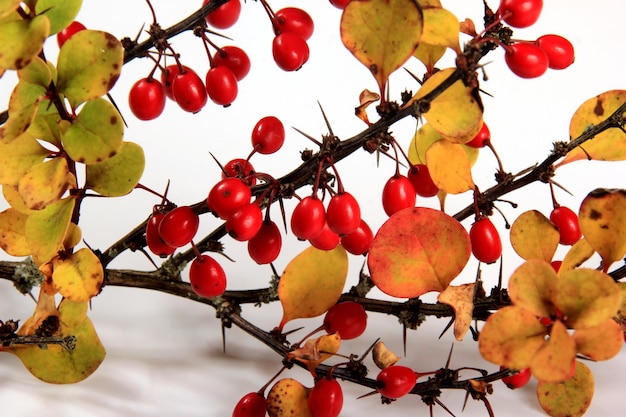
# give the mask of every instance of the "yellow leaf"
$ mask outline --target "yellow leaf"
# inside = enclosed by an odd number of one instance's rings
[[[534,377],[543,382],[560,382],[570,377],[573,363],[576,355],[576,346],[563,323],[557,320],[553,323],[549,339],[545,341],[533,357],[531,364],[531,370]]]
[[[337,302],[343,290],[348,270],[348,258],[345,249],[340,245],[333,250],[325,251],[310,247],[306,249],[289,262],[280,278],[278,289],[278,295],[283,308],[283,317],[279,326],[280,330],[289,321],[294,319],[315,317],[324,313]]]
[[[619,324],[612,318],[597,326],[585,329],[575,331],[573,338],[576,344],[577,352],[595,361],[607,360],[616,356],[621,350],[624,344],[624,333]]]
[[[626,255],[626,190],[614,189],[597,189],[588,194],[581,204],[579,215],[579,224],[584,237],[593,248],[602,258],[605,272],[613,262],[620,260]]]
[[[0,69],[19,69],[23,68],[31,62],[41,50],[44,42],[50,32],[50,22],[47,16],[39,15],[29,19],[8,19],[0,21]]]
[[[559,274],[563,272],[571,270],[576,268],[592,257],[595,252],[586,239],[582,238],[573,245],[570,248],[566,254],[559,269]]]
[[[268,393],[267,398],[267,412],[270,417],[312,417],[308,405],[308,396],[311,389],[304,386],[297,380],[290,378],[283,378],[274,384]]]
[[[381,95],[385,93],[388,76],[405,63],[414,52],[419,42],[423,27],[423,20],[421,10],[415,0],[363,0],[348,3],[343,12],[340,24],[341,39],[346,48],[370,71],[377,81]]]
[[[440,293],[437,300],[442,303],[449,305],[454,309],[454,332],[456,340],[461,341],[469,329],[473,316],[475,288],[476,283],[471,283],[458,286],[450,286]]]
[[[4,144],[0,142],[0,166],[2,166],[2,170],[0,170],[0,184],[17,185],[19,181],[28,171],[33,166],[42,163],[44,159],[48,156],[49,152],[40,145],[36,138],[28,133],[24,133],[9,144]]]
[[[534,259],[526,262],[516,269],[510,277],[508,291],[512,301],[515,305],[521,307],[539,317],[550,317],[555,313],[552,302],[556,289],[557,283],[557,274],[549,263],[538,259]]]
[[[287,354],[287,358],[303,363],[311,373],[315,376],[317,366],[337,353],[339,349],[341,341],[340,337],[338,333],[332,333],[334,334],[320,336],[319,338],[307,340],[304,346],[295,349]]]
[[[429,147],[426,152],[426,161],[432,180],[439,189],[451,194],[459,194],[475,188],[471,173],[471,164],[467,154],[461,145],[443,139],[436,142]]]
[[[63,245],[70,223],[75,203],[75,198],[67,198],[49,205],[44,209],[32,212],[29,216],[26,223],[26,238],[35,264],[39,266],[51,260],[59,251],[63,249]]]
[[[56,290],[67,299],[76,302],[86,302],[99,293],[104,277],[103,268],[97,256],[89,248],[83,248],[74,253],[68,258],[55,260],[53,263],[53,282]]]
[[[448,47],[454,50],[458,54],[462,53],[459,43],[460,25],[458,20],[455,15],[448,10],[443,8],[423,8],[424,26],[423,33],[420,42],[435,46],[439,46]]]
[[[11,142],[23,134],[29,127],[36,115],[40,104],[44,99],[46,92],[46,88],[23,81],[19,81],[12,92],[9,100],[8,109],[9,118],[4,125],[0,126],[0,142],[7,144]],[[49,100],[45,102],[49,105]]]
[[[428,73],[432,73],[434,69],[436,64],[439,60],[446,52],[446,47],[427,44],[422,42],[421,42],[414,52],[414,56],[424,64]]]
[[[18,182],[18,190],[24,202],[29,209],[34,210],[40,210],[51,204],[60,200],[65,192],[71,188],[76,188],[76,178],[70,171],[66,159],[61,157],[57,157],[32,166]]]
[[[426,152],[429,147],[436,142],[442,139],[441,134],[436,130],[429,123],[425,123],[417,130],[410,144],[408,154],[409,160],[413,165],[422,164],[426,165]]]
[[[532,210],[521,214],[513,223],[510,230],[510,240],[513,248],[520,257],[526,260],[535,259],[541,259],[548,262],[552,260],[559,243],[559,233],[553,223],[544,215],[540,211]]]
[[[537,396],[541,406],[547,414],[553,417],[581,417],[584,415],[592,401],[594,390],[594,379],[591,371],[583,362],[577,362],[574,376],[564,381],[555,383],[539,382],[537,386]]]
[[[12,208],[10,208],[0,213],[0,247],[8,254],[14,256],[29,256],[30,250],[25,235],[26,221],[28,216]]]

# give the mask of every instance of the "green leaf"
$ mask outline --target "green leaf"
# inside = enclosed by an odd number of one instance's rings
[[[341,39],[346,48],[370,71],[377,81],[382,96],[385,92],[388,77],[409,59],[418,45],[423,27],[423,19],[420,7],[415,0],[362,0],[348,3],[343,12],[340,25]]]
[[[37,0],[35,10],[37,14],[45,14],[50,20],[50,34],[55,34],[69,25],[76,17],[82,5],[82,0]]]
[[[371,277],[375,285],[383,292],[394,297],[407,298],[416,297],[431,291],[443,291],[463,269],[469,259],[471,247],[468,233],[458,221],[441,211],[423,207],[415,207],[398,211],[383,224],[375,236],[368,255],[367,262]]]
[[[551,265],[545,261],[538,259],[534,259],[526,262],[516,269],[510,277],[508,291],[512,301],[515,305],[521,307],[539,317],[547,317],[551,316],[555,313],[552,302],[556,290],[557,280],[557,275]]]
[[[122,118],[116,108],[105,99],[99,98],[86,103],[63,137],[63,148],[72,159],[80,163],[91,164],[102,162],[116,155],[122,145],[124,129]]]
[[[8,110],[9,118],[5,124],[0,127],[0,143],[9,143],[24,133],[29,127],[37,112],[39,104],[43,101],[47,90],[41,86],[23,81],[19,81],[10,96]]]
[[[539,382],[537,386],[537,396],[540,404],[544,411],[552,417],[582,417],[585,413],[590,405],[593,397],[594,389],[594,379],[591,370],[583,363],[577,361],[574,376],[564,381],[555,383]]]
[[[0,143],[0,165],[2,168],[0,171],[0,184],[17,185],[20,180],[34,165],[41,164],[48,155],[49,151],[42,147],[36,139],[28,133],[24,133],[9,144]]]
[[[145,158],[143,150],[139,145],[131,142],[124,142],[118,153],[113,157],[103,162],[86,166],[86,187],[102,195],[112,197],[125,195],[131,192],[138,183],[145,167]]]
[[[324,313],[337,302],[344,288],[348,270],[348,258],[345,249],[340,245],[333,250],[325,251],[310,247],[306,249],[289,262],[280,278],[278,289],[278,295],[283,308],[283,315],[279,328],[282,329],[285,324],[294,319],[315,317]]]
[[[32,212],[26,222],[26,236],[33,259],[36,265],[39,266],[48,262],[61,250],[64,248],[63,244],[70,224],[75,203],[75,198],[66,198],[48,206],[42,210]]]
[[[82,248],[67,258],[53,260],[53,273],[52,277],[55,290],[59,292],[65,298],[75,302],[86,302],[99,293],[101,288],[104,277],[103,268],[98,257],[89,248]]]
[[[71,122],[67,120],[62,120],[56,108],[50,105],[49,101],[45,100],[40,103],[40,104],[36,115],[27,131],[40,140],[45,141],[53,145],[60,151],[62,148],[62,138],[66,131],[71,126]]]
[[[46,88],[47,88],[52,80],[52,74],[50,66],[45,61],[39,57],[35,57],[27,66],[18,71],[18,76],[20,80]]]
[[[71,188],[76,188],[76,178],[69,170],[68,164],[65,158],[57,157],[32,166],[18,182],[18,190],[24,202],[29,209],[34,210],[40,210],[51,204],[60,200],[67,190]]]
[[[475,188],[472,177],[471,170],[471,161],[461,145],[443,139],[436,142],[429,147],[426,152],[426,160],[429,172],[433,181],[438,188],[443,191],[450,194],[459,194]]]
[[[83,30],[71,37],[63,46],[60,51],[57,64],[58,74],[57,87],[59,92],[67,96],[74,108],[84,101],[96,99],[106,94],[114,85],[119,77],[123,63],[123,49],[119,41],[112,35],[106,32],[91,30]]]
[[[0,0],[0,19],[1,19],[13,13],[19,6],[21,2],[21,0]]]
[[[38,55],[42,48],[45,40],[48,36],[50,32],[50,22],[47,16],[40,15],[30,19],[13,19],[11,18],[0,20],[0,71],[4,69],[11,69],[18,70],[25,67]]]
[[[510,230],[510,240],[513,248],[518,255],[525,260],[536,259],[541,259],[548,262],[552,260],[559,243],[559,233],[555,226],[547,217],[537,210],[530,210],[520,215],[513,223]]]
[[[26,256],[30,255],[30,250],[25,235],[26,221],[28,217],[27,215],[19,212],[13,208],[9,208],[0,213],[0,247],[8,254],[12,256]]]

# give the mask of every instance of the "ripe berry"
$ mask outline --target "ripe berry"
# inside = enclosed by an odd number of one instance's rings
[[[536,40],[536,44],[543,49],[547,53],[549,60],[549,67],[558,70],[567,68],[575,61],[574,48],[570,41],[560,35],[548,34],[540,37]]]
[[[165,92],[162,84],[157,80],[153,78],[144,78],[137,81],[131,88],[129,92],[129,106],[134,115],[141,120],[151,120],[156,118],[162,113],[165,106],[166,98]]]
[[[407,177],[412,183],[417,195],[424,197],[431,197],[437,195],[439,189],[434,183],[431,177],[427,166],[423,164],[417,164],[410,167],[408,171]]]
[[[174,253],[176,248],[166,244],[160,236],[158,231],[159,225],[165,214],[160,212],[156,212],[150,218],[146,226],[146,242],[150,251],[157,256],[164,258]]]
[[[309,57],[309,48],[306,40],[292,33],[285,32],[274,37],[272,45],[272,51],[274,60],[279,67],[285,71],[295,71],[301,68],[308,59]]]
[[[206,76],[206,90],[209,97],[215,103],[227,107],[236,99],[238,92],[238,88],[237,79],[231,70],[225,66],[216,66],[209,69]]]
[[[282,239],[280,231],[276,223],[270,220],[271,221],[263,221],[261,227],[254,237],[248,241],[248,252],[251,258],[258,264],[268,264],[274,261],[280,253],[282,245]]]
[[[228,177],[221,180],[213,186],[207,198],[207,202],[209,209],[226,221],[238,208],[250,203],[251,195],[251,191],[248,185],[238,178],[232,177]]]
[[[350,1],[351,0],[329,0],[331,4],[339,9],[344,9]]]
[[[65,28],[57,33],[56,37],[59,48],[61,48],[66,41],[70,38],[76,33],[86,29],[86,27],[81,23],[77,21],[74,21]]]
[[[492,263],[498,260],[502,253],[502,243],[498,231],[488,217],[483,217],[472,224],[469,234],[471,243],[472,252],[479,261],[486,263]]]
[[[350,301],[344,301],[336,304],[328,310],[324,318],[323,324],[325,329],[328,334],[332,334],[338,332],[342,340],[348,340],[356,338],[363,334],[367,326],[367,313],[361,304]]]
[[[326,221],[326,217],[324,205],[317,197],[307,196],[298,202],[292,214],[290,223],[292,232],[298,239],[307,240],[315,237],[321,233]]]
[[[277,34],[284,33],[291,33],[305,40],[309,39],[313,33],[314,29],[314,24],[313,20],[307,12],[299,8],[293,7],[287,7],[280,10],[275,13],[275,22]]]
[[[175,75],[172,84],[172,93],[175,101],[182,109],[188,112],[195,113],[201,110],[207,102],[207,93],[205,85],[195,71],[188,69]]]
[[[578,221],[578,215],[567,207],[561,206],[553,209],[550,215],[550,220],[558,229],[560,236],[560,243],[564,245],[572,245],[578,241],[582,236]]]
[[[409,207],[414,207],[416,202],[416,191],[411,181],[407,177],[397,174],[396,174],[387,181],[382,192],[382,202],[385,213],[389,216],[393,215],[396,212]]]
[[[521,370],[515,374],[502,378],[502,382],[506,384],[508,388],[513,389],[520,388],[524,386],[530,381],[531,377],[531,373],[530,368],[526,368]],[[505,369],[501,365],[500,370]]]
[[[314,237],[309,239],[310,244],[318,249],[327,251],[335,249],[339,245],[340,241],[339,235],[330,229],[327,223],[324,223],[322,230]]]
[[[188,206],[181,206],[172,210],[165,215],[159,224],[158,233],[165,244],[176,248],[181,247],[191,242],[197,231],[199,226],[199,217],[197,213]]]
[[[224,293],[226,286],[226,276],[224,271],[220,264],[209,255],[203,254],[192,261],[189,271],[189,278],[192,289],[197,295],[208,298],[219,296]]]
[[[326,218],[329,228],[340,236],[353,232],[360,225],[361,217],[361,213],[359,205],[356,199],[348,192],[336,193],[330,200],[326,212]]]
[[[308,400],[308,408],[312,417],[338,417],[342,409],[343,403],[343,395],[341,387],[338,381],[334,378],[325,377],[317,381],[309,393]]]
[[[553,269],[556,273],[558,273],[562,264],[562,261],[560,260],[555,260],[551,262],[551,265]]]
[[[486,123],[483,122],[481,128],[474,138],[469,142],[465,143],[465,145],[476,148],[481,148],[487,145],[490,141],[490,131]]]
[[[283,145],[285,138],[285,130],[281,121],[277,118],[273,116],[266,116],[259,120],[254,127],[251,134],[251,139],[252,145],[256,152],[263,154],[272,154],[279,150]]]
[[[205,19],[209,25],[219,29],[225,29],[234,25],[238,20],[241,10],[241,5],[240,0],[230,0],[221,5],[207,15]],[[211,0],[203,0],[203,6],[207,4]]]
[[[217,50],[213,57],[216,66],[224,66],[230,69],[238,81],[241,81],[249,72],[251,65],[248,55],[240,48],[236,46],[225,46]]]
[[[248,241],[254,237],[257,234],[261,227],[263,222],[263,215],[259,206],[254,203],[250,203],[241,207],[232,213],[226,221],[225,225],[226,229],[230,236],[239,241]]]
[[[191,71],[191,68],[183,65],[180,66],[176,64],[174,64],[165,67],[161,73],[161,82],[164,88],[165,93],[168,98],[175,101],[175,99],[172,90],[172,85],[175,77],[181,72]]]
[[[365,221],[363,219],[357,229],[350,233],[341,237],[341,243],[345,250],[354,255],[362,255],[368,252],[371,246],[374,237],[371,229]]]
[[[522,28],[530,26],[536,22],[540,16],[543,4],[543,0],[501,0],[498,10],[498,12],[504,21],[511,26],[518,28]]]
[[[241,158],[236,158],[226,163],[223,167],[222,178],[230,177],[234,177],[242,179],[248,186],[252,186],[256,184],[256,178],[252,176],[255,172],[253,165],[245,159]]]
[[[265,417],[266,413],[267,403],[265,397],[257,392],[252,392],[243,396],[236,405],[233,411],[232,417]]]
[[[523,78],[535,78],[540,76],[545,73],[549,65],[549,59],[547,53],[540,47],[534,43],[524,42],[518,42],[507,47],[505,55],[505,61],[513,73]]]
[[[396,399],[408,394],[415,385],[417,381],[417,374],[410,368],[399,365],[393,365],[381,370],[376,379],[376,390],[382,395],[387,398]]]

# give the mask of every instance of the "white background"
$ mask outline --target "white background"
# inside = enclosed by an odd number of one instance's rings
[[[98,370],[84,382],[69,386],[52,386],[34,379],[13,355],[0,355],[0,400],[2,415],[79,416],[228,416],[241,395],[259,389],[280,367],[280,358],[237,328],[227,331],[227,353],[221,351],[220,325],[211,309],[183,299],[147,291],[107,287],[94,301],[90,316],[109,354]],[[317,138],[327,131],[316,101],[325,108],[336,136],[348,138],[366,127],[353,113],[362,89],[377,90],[373,79],[342,45],[337,32],[341,12],[324,1],[273,0],[269,3],[277,10],[289,4],[305,8],[315,20],[317,30],[310,41],[311,60],[297,73],[283,73],[271,59],[272,30],[259,2],[245,3],[238,25],[222,32],[235,40],[212,39],[222,45],[233,43],[245,49],[252,59],[252,72],[241,82],[238,100],[227,109],[209,103],[198,115],[186,114],[170,101],[159,120],[142,123],[127,110],[126,97],[129,86],[152,69],[149,60],[137,60],[124,67],[124,73],[112,92],[129,124],[125,139],[141,144],[148,159],[142,184],[161,191],[171,179],[169,198],[181,205],[201,201],[218,178],[219,170],[208,154],[212,152],[223,162],[249,153],[249,134],[256,120],[270,113]],[[532,40],[545,33],[558,33],[570,39],[576,48],[576,63],[566,71],[550,71],[537,80],[522,80],[506,69],[501,50],[489,55],[486,71],[490,79],[481,86],[495,97],[484,96],[485,117],[506,170],[514,173],[545,158],[554,140],[567,140],[569,119],[580,103],[606,90],[625,88],[626,52],[621,39],[624,7],[621,1],[548,0],[538,24],[515,32],[515,38]],[[93,248],[104,249],[148,216],[157,199],[140,191],[126,197],[108,200],[86,200],[81,220],[84,238]],[[395,168],[392,162],[383,157],[378,168],[374,156],[362,152],[337,165],[347,189],[357,195],[364,211],[363,217],[376,229],[386,219],[380,203],[380,189]],[[119,37],[133,36],[152,19],[144,1],[85,1],[78,19],[91,28],[106,30]],[[625,187],[625,163],[576,162],[559,170],[555,179],[574,193],[574,197],[557,190],[559,202],[576,210],[585,194],[597,187]],[[451,332],[436,340],[447,320],[430,319],[418,331],[408,333],[408,356],[401,362],[422,372],[443,367],[453,339]],[[622,355],[612,361],[590,365],[596,377],[596,395],[587,416],[621,416],[620,398],[626,361]],[[404,398],[389,406],[382,406],[376,396],[355,400],[368,390],[345,383],[344,416],[375,416],[382,412],[400,416],[428,415],[419,398]],[[227,253],[237,262],[224,264],[231,289],[262,287],[268,282],[271,271],[246,260],[244,244],[226,239]],[[544,416],[535,398],[534,381],[522,390],[511,391],[498,382],[490,399],[497,416]],[[368,332],[358,341],[346,341],[341,348],[343,353],[361,353],[378,336],[400,355],[402,348],[401,328],[394,318],[371,314]],[[291,129],[284,147],[277,155],[253,157],[255,169],[279,177],[299,164],[299,151],[313,144]],[[507,197],[521,204],[516,211],[504,203],[500,207],[510,220],[531,207],[549,213],[551,202],[548,186],[538,183]],[[35,304],[0,281],[0,319],[27,319]],[[183,61],[203,75],[209,67],[201,42],[188,33],[171,40]],[[166,28],[195,10],[202,2],[153,1],[161,25]],[[469,339],[455,345],[452,367],[470,365],[496,370],[478,356],[476,343]],[[267,330],[277,325],[282,315],[279,304],[260,309],[244,308],[244,316]],[[443,0],[461,21],[468,16],[481,28],[482,1]],[[487,416],[484,406],[471,400],[462,415],[463,393],[446,393],[440,398],[456,415]],[[482,152],[473,175],[481,190],[493,185],[495,158],[487,151]],[[127,253],[111,264],[112,268],[151,269],[147,260],[139,253]],[[275,264],[279,272],[305,245],[285,235],[284,250]],[[415,91],[418,85],[402,70],[391,79],[392,99],[406,88]],[[399,142],[407,146],[416,128],[415,120],[406,120],[391,128]],[[449,198],[447,210],[452,214],[471,201],[470,193]],[[482,270],[487,289],[496,284],[498,271],[496,265]],[[9,74],[0,81],[0,97],[5,103],[14,79]],[[521,262],[508,248],[505,253],[505,276]],[[454,284],[473,280],[477,263],[473,260]],[[347,285],[354,284],[363,259],[354,257]],[[311,386],[311,377],[300,369],[285,374]],[[311,330],[319,325],[319,319],[297,321],[286,327],[304,326]],[[405,66],[418,75],[424,71],[420,63],[412,59]],[[210,231],[218,222],[204,215],[201,230]],[[53,38],[46,46],[49,58],[57,54]],[[437,208],[435,199],[420,199],[418,204]],[[509,239],[497,214],[494,221],[501,229],[504,242]],[[451,66],[451,56],[446,56],[440,67]],[[448,415],[439,407],[433,415]],[[375,376],[374,364],[367,362]]]

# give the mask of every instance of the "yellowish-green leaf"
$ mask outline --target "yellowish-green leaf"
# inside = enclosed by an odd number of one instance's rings
[[[552,304],[552,300],[555,294],[557,283],[557,275],[551,265],[545,261],[538,259],[534,259],[526,262],[516,269],[510,277],[508,291],[512,301],[515,305],[521,307],[539,317],[551,317],[555,312]]]
[[[340,26],[341,40],[347,48],[374,76],[378,84],[381,94],[385,93],[388,77],[411,57],[419,42],[423,27],[423,19],[421,10],[415,0],[363,0],[349,3],[345,8],[342,15]]]
[[[590,245],[602,258],[605,271],[609,268],[612,263],[622,259],[626,254],[626,190],[614,189],[610,190],[604,189],[597,189],[588,194],[581,204],[579,215],[579,222],[582,233]]]
[[[101,163],[86,166],[86,187],[102,195],[112,197],[126,195],[132,191],[139,181],[143,172],[145,165],[145,158],[143,150],[139,145],[131,142],[124,142],[120,150],[115,156]]]
[[[63,140],[64,149],[73,160],[87,164],[94,164],[105,161],[117,154],[122,144],[124,129],[122,118],[113,105],[105,99],[100,98],[86,103],[75,120],[65,133]]]
[[[426,67],[427,73],[432,73],[434,68],[436,64],[446,52],[446,46],[440,46],[432,45],[420,42],[413,55],[423,63]]]
[[[570,138],[575,139],[584,133],[586,129],[605,120],[626,101],[626,90],[610,90],[584,102],[575,112],[570,123]],[[609,129],[586,142],[581,146],[571,151],[557,167],[573,161],[590,159],[606,161],[626,160],[626,136],[621,129]]]
[[[74,223],[70,223],[63,243],[63,247],[66,251],[70,251],[72,249],[81,242],[82,236],[82,232],[79,226]]]
[[[315,317],[324,313],[337,302],[344,288],[348,269],[348,258],[345,249],[340,245],[334,249],[329,251],[320,250],[310,246],[289,262],[280,278],[278,289],[278,295],[283,308],[283,315],[279,328],[282,329],[285,324],[294,319]]]
[[[18,71],[18,76],[20,80],[46,88],[47,88],[52,80],[52,75],[50,67],[41,57],[36,57],[26,66]]]
[[[62,137],[71,125],[70,121],[61,119],[58,112],[54,106],[50,106],[49,101],[45,100],[40,103],[37,114],[28,129],[28,132],[39,139],[48,142],[58,149],[62,149]]]
[[[601,361],[610,359],[616,356],[621,350],[624,344],[624,333],[619,324],[614,319],[610,319],[597,326],[585,329],[576,330],[573,336],[577,348],[577,352],[595,361]]]
[[[456,340],[461,341],[469,329],[473,319],[474,301],[476,286],[475,282],[458,286],[449,286],[439,294],[437,300],[441,303],[451,306],[454,312],[454,333]]]
[[[513,223],[510,230],[510,240],[513,248],[520,257],[526,260],[535,259],[541,259],[548,262],[552,260],[559,243],[559,232],[550,220],[540,212],[536,210],[530,210],[520,215]]]
[[[80,325],[87,318],[87,314],[89,307],[89,302],[76,302],[66,298],[64,298],[59,304],[58,310],[59,312],[61,329],[65,328],[70,329]]]
[[[428,292],[445,290],[453,279],[463,270],[469,258],[471,251],[469,236],[464,227],[452,217],[438,210],[422,207],[415,207],[398,211],[387,220],[378,231],[371,246],[367,261],[372,280],[379,289],[389,295],[402,298],[410,298],[419,296]]]
[[[439,46],[448,47],[454,50],[458,55],[462,52],[459,44],[460,26],[459,22],[455,15],[448,10],[443,8],[425,8],[423,11],[424,24],[423,33],[420,42],[435,46]]]
[[[472,177],[471,170],[471,164],[467,154],[461,145],[444,139],[436,142],[427,149],[426,154],[426,160],[430,175],[433,181],[438,188],[450,194],[459,194],[475,188]]]
[[[10,15],[12,13],[17,9],[21,2],[21,0],[0,0],[0,19]]]
[[[0,142],[5,143],[9,143],[19,137],[27,130],[36,114],[39,104],[43,101],[46,91],[44,87],[23,81],[19,81],[10,96],[8,110],[9,117],[6,123],[0,127]]]
[[[82,4],[82,0],[37,0],[35,10],[37,14],[44,14],[49,18],[51,23],[50,34],[55,34],[70,24],[75,18],[79,11]]]
[[[19,212],[28,215],[33,211],[27,208],[18,191],[17,186],[3,185],[2,188],[2,192],[4,199],[11,207],[15,209]]]
[[[99,293],[103,281],[104,275],[103,268],[97,256],[89,248],[82,248],[67,258],[61,259],[55,259],[53,263],[53,282],[56,290],[64,297],[75,302],[86,302]]]
[[[592,257],[595,252],[586,239],[582,238],[577,241],[574,245],[572,245],[566,254],[559,269],[559,273],[571,270],[580,266],[586,261]]]
[[[564,381],[555,383],[539,382],[537,386],[537,396],[540,404],[544,411],[552,417],[582,417],[585,413],[590,405],[593,397],[594,389],[594,379],[591,370],[583,363],[577,361],[574,376]]]
[[[0,184],[17,185],[19,181],[34,165],[41,164],[50,152],[43,148],[33,136],[26,132],[21,135],[9,144],[0,143],[0,165],[2,168],[0,171]]]
[[[426,152],[429,147],[436,142],[442,139],[441,134],[436,130],[435,130],[431,124],[425,123],[417,130],[409,147],[408,153],[409,161],[413,164],[426,164]]]
[[[532,312],[516,306],[508,306],[499,310],[490,316],[485,323],[479,335],[479,351],[485,360],[512,369],[523,369],[529,367],[536,352],[543,345],[546,334],[546,328]]]
[[[26,219],[27,221],[28,216],[12,208],[10,208],[0,213],[0,248],[10,255],[15,256],[26,256],[30,254],[30,250],[27,243],[25,235]]]
[[[8,19],[0,21],[0,69],[11,69],[18,70],[27,66],[33,58],[37,56],[41,50],[44,42],[50,32],[50,22],[47,16],[40,15],[30,19]]]
[[[26,223],[26,236],[29,246],[35,264],[39,266],[48,262],[63,248],[63,243],[65,239],[71,219],[75,203],[75,199],[70,197],[52,204],[41,210],[32,212],[29,217]]]
[[[562,313],[568,326],[577,330],[594,327],[599,325],[615,316],[619,308],[621,300],[621,289],[609,275],[597,270],[581,268],[561,273],[557,282],[557,287],[553,300],[554,304]]]
[[[57,64],[58,74],[57,86],[60,93],[65,94],[74,107],[85,101],[98,98],[106,94],[113,86],[119,77],[123,62],[123,49],[119,41],[112,35],[106,32],[91,30],[83,30],[71,37],[63,46],[60,51]]]
[[[23,200],[28,208],[34,210],[40,210],[51,204],[60,200],[65,192],[71,188],[76,188],[76,178],[70,171],[66,159],[61,157],[57,157],[32,166],[18,182],[18,190]]]
[[[571,375],[572,367],[575,360],[576,352],[576,346],[574,341],[570,336],[565,325],[558,320],[553,323],[549,337],[535,354],[531,363],[531,370],[534,377],[539,381],[556,383],[568,379]]]

